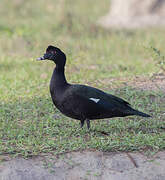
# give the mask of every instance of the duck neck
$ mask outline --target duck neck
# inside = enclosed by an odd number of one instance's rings
[[[56,65],[56,66],[53,73],[51,81],[51,84],[55,86],[55,87],[59,86],[63,86],[67,85],[67,82],[65,76],[64,72],[65,74],[65,70],[64,66],[62,66]]]

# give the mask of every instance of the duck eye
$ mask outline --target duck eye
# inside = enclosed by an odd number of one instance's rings
[[[52,54],[55,55],[58,53],[55,51],[51,51]]]
[[[52,54],[56,54],[56,51],[49,51],[48,53]]]

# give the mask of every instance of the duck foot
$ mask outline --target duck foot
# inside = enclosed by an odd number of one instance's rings
[[[88,119],[86,119],[87,128],[90,129],[90,120]]]
[[[81,124],[80,127],[82,128],[84,125],[84,120],[81,120]]]

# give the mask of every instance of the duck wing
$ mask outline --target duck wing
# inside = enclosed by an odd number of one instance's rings
[[[100,90],[89,86],[81,85],[73,85],[71,89],[71,94],[74,95],[74,94],[84,98],[88,100],[88,101],[92,100],[96,103],[102,104],[103,103],[107,104],[107,103],[111,106],[117,107],[120,106],[118,107],[125,106],[130,106],[130,104],[126,101],[120,98],[110,94],[104,92]]]
[[[107,118],[114,117],[122,117],[127,115],[131,112],[128,111],[131,109],[130,104],[122,99],[117,97],[110,94],[108,94],[98,89],[89,86],[79,85],[71,85],[66,91],[62,101],[64,109],[68,112],[73,112],[70,114],[77,114],[77,118],[78,116],[79,118],[81,113],[84,118],[93,119]]]

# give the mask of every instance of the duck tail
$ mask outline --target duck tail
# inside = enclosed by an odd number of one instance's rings
[[[145,113],[141,112],[137,110],[132,109],[133,116],[134,115],[136,115],[144,117],[153,117]]]

